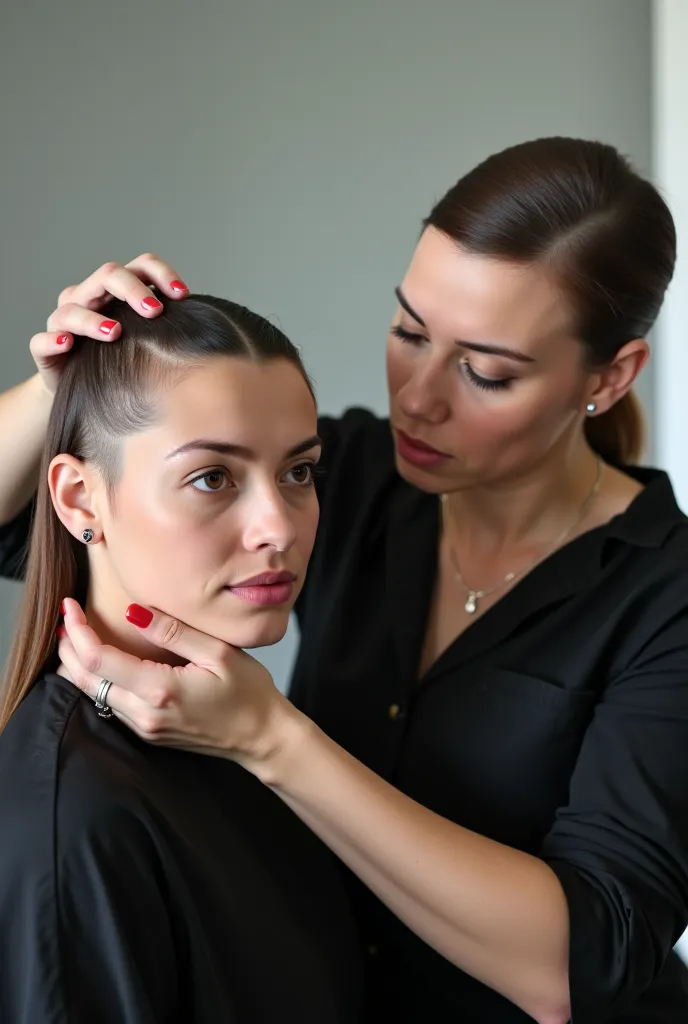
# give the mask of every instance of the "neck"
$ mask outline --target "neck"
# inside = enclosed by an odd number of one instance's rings
[[[89,624],[103,643],[139,658],[172,665],[185,664],[184,660],[147,640],[144,632],[129,623],[125,614],[128,606],[136,600],[124,590],[112,571],[104,545],[99,549],[90,550],[90,580],[85,610]]]
[[[503,479],[447,494],[445,501],[445,521],[450,537],[460,537],[462,546],[470,546],[473,550],[496,551],[549,542],[559,533],[574,521],[595,483],[598,471],[598,458],[582,438],[578,444],[569,446],[563,453],[559,447],[526,474],[519,477]]]

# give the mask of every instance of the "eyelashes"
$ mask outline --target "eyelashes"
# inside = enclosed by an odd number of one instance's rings
[[[225,490],[229,483],[225,470],[217,469],[206,471],[206,472],[190,481],[193,488],[198,491],[205,493],[218,493]],[[221,485],[217,487],[211,485],[208,486],[209,481],[214,478],[219,479]],[[202,483],[207,486],[201,486]]]
[[[464,374],[472,385],[485,391],[503,391],[510,387],[514,378],[490,379],[477,374],[466,359],[462,359],[461,364]],[[417,345],[426,340],[424,335],[407,331],[397,324],[392,326],[391,333],[405,343]]]
[[[397,324],[392,326],[391,333],[403,341],[411,343],[417,343],[424,340],[424,336],[420,334],[409,332]]]
[[[302,488],[306,488],[313,487],[315,483],[315,476],[317,467],[315,463],[305,461],[293,467],[286,475],[291,476],[305,470],[307,471],[307,479],[303,481],[294,480],[295,486]]]
[[[235,485],[226,469],[221,467],[207,470],[188,482],[193,489],[199,492],[208,494],[224,492],[228,489],[233,489]],[[324,471],[317,463],[305,461],[294,466],[286,473],[284,478],[290,486],[303,490],[314,487],[316,478]],[[307,475],[304,480],[287,479],[305,471]],[[220,486],[215,486],[216,482]]]
[[[474,386],[486,391],[501,391],[509,388],[514,378],[492,379],[483,377],[477,374],[466,360],[462,360],[461,364],[466,376]]]

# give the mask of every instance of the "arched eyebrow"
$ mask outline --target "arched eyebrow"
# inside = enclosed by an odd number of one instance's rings
[[[468,350],[486,354],[500,356],[524,363],[531,363],[535,362],[534,358],[516,350],[498,345],[478,343],[457,339],[456,344]],[[427,325],[420,315],[415,311],[403,294],[400,287],[395,288],[395,294],[400,305],[418,324],[427,329]]]
[[[202,450],[243,459],[249,461],[256,460],[258,457],[256,452],[250,448],[245,446],[207,438],[201,438],[186,443],[175,449],[165,457],[169,459],[191,451]],[[284,455],[285,459],[292,458],[318,447],[322,447],[322,439],[317,435],[313,435],[289,449]]]

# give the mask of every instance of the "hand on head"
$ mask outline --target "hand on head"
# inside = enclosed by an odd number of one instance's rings
[[[101,341],[114,341],[120,336],[121,329],[118,323],[103,316],[98,312],[116,297],[126,302],[144,318],[154,318],[164,309],[160,294],[171,299],[184,299],[190,292],[172,267],[153,254],[142,254],[124,266],[111,261],[106,263],[81,283],[65,288],[59,296],[57,308],[48,319],[46,331],[35,334],[30,343],[31,354],[49,392],[55,392],[64,364],[62,358],[72,347],[75,334]]]

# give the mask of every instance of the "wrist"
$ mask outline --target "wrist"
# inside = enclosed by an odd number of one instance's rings
[[[37,404],[43,407],[48,415],[52,406],[54,399],[54,392],[49,389],[40,372],[36,372],[32,377],[25,381],[25,387]]]
[[[264,731],[262,737],[246,767],[266,785],[276,789],[287,788],[290,774],[299,763],[304,750],[308,749],[309,738],[313,738],[318,729],[308,717],[296,709],[288,699],[280,694],[280,698],[272,709],[268,726]]]

